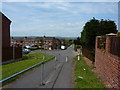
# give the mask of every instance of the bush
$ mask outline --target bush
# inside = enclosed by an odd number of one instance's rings
[[[117,37],[120,37],[120,32],[118,32],[117,35]]]
[[[74,49],[76,52],[78,48],[79,50],[81,47],[81,45],[74,45]]]

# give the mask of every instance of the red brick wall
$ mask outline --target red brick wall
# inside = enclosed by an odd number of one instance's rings
[[[104,53],[101,49],[97,48],[98,43],[97,45],[98,41],[98,36],[96,39],[96,45],[95,60],[95,64],[97,72],[100,76],[101,78],[108,82],[109,82],[110,85],[114,88],[118,88],[119,87],[120,89],[120,57],[113,55],[110,53],[109,52],[110,45],[109,42],[111,41],[107,41],[107,40],[111,40],[110,39],[106,39],[106,44],[106,46],[109,46],[105,48],[107,49]]]

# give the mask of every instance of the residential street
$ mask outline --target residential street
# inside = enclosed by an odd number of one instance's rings
[[[5,88],[72,88],[74,87],[73,80],[73,57],[77,55],[77,53],[75,53],[72,46],[70,46],[70,47],[66,49],[68,50],[61,50],[45,51],[34,51],[30,53],[39,53],[39,52],[53,55],[57,57],[57,60],[53,60],[45,64],[44,66],[38,67],[31,71],[29,71],[22,76],[18,79],[10,84],[5,86]],[[41,83],[42,79],[45,85],[41,85]],[[43,76],[43,77],[41,76],[42,74]],[[68,55],[68,59],[67,57]]]

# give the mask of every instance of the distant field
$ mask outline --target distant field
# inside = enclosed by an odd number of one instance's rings
[[[68,40],[73,39],[77,39],[77,37],[56,37],[56,38]]]

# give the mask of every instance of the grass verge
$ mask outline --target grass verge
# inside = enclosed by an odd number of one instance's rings
[[[12,75],[21,71],[34,65],[41,62],[42,60],[43,62],[43,57],[44,55],[46,59],[50,58],[54,55],[48,55],[41,53],[35,53],[31,54],[24,54],[23,56],[24,60],[12,63],[4,65],[2,65],[2,79],[4,79]],[[2,84],[5,85],[10,82],[13,81],[19,77],[21,75],[19,75],[15,77],[10,80],[9,80]]]
[[[95,67],[91,66],[88,66],[85,61],[84,62],[83,56],[79,56],[82,58],[78,61],[77,59],[77,55],[74,59],[76,60],[75,71],[75,88],[104,88],[104,86],[100,81],[98,77],[97,79],[97,77],[94,73],[93,71],[92,73],[92,69]]]

